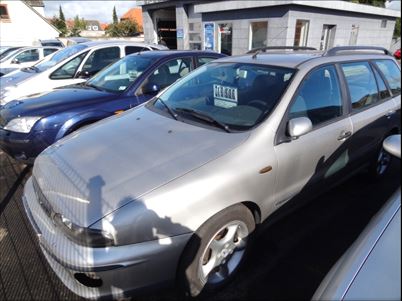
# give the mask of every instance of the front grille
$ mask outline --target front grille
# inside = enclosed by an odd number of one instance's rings
[[[32,178],[33,186],[35,193],[37,197],[38,201],[42,208],[45,212],[48,217],[51,217],[53,212],[53,210],[49,202],[43,193],[37,182],[37,181],[34,176]]]

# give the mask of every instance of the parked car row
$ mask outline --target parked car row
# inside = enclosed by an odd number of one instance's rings
[[[90,77],[95,74],[108,65],[129,54],[143,51],[154,50],[162,50],[167,48],[159,45],[150,45],[139,43],[120,41],[100,41],[98,42],[89,42],[77,44],[63,49],[53,55],[49,60],[43,61],[31,67],[18,70],[0,78],[0,103],[4,104],[12,100],[28,95],[45,92],[58,87],[84,82]]]
[[[18,160],[30,163],[35,159],[32,176],[26,183],[23,204],[47,260],[64,284],[78,295],[89,298],[125,297],[127,292],[166,282],[175,281],[185,294],[193,297],[220,288],[234,275],[245,258],[257,226],[285,208],[295,206],[302,201],[346,179],[358,170],[366,168],[376,176],[385,175],[390,163],[390,155],[382,147],[383,140],[393,133],[400,133],[401,78],[399,65],[385,49],[374,47],[336,47],[325,52],[303,49],[295,53],[278,49],[264,53],[257,51],[242,56],[228,57],[208,51],[142,51],[126,56],[92,76],[88,81],[12,100],[0,108],[0,148]],[[74,78],[86,64],[82,58],[69,74]],[[72,61],[67,59],[55,69],[49,68],[53,75]]]
[[[48,46],[50,47],[23,47],[15,49],[17,47],[11,47],[4,51],[6,54],[0,60],[0,77],[13,71],[23,68],[29,67],[42,60],[46,57],[60,49],[60,47]],[[10,49],[14,49],[10,51]]]

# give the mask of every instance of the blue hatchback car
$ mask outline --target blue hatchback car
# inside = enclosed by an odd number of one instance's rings
[[[47,147],[59,139],[82,127],[139,105],[154,97],[158,92],[203,64],[224,56],[225,55],[207,51],[151,51],[129,55],[101,71],[85,83],[55,89],[50,92],[36,94],[12,101],[0,108],[0,148],[16,159],[25,163],[32,163],[36,156]]]

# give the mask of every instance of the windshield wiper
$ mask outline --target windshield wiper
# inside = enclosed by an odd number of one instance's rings
[[[175,111],[187,113],[201,120],[206,121],[212,124],[218,125],[218,126],[226,131],[226,132],[231,133],[231,131],[229,128],[229,126],[223,123],[204,113],[196,110],[187,108],[183,108],[179,107],[180,108],[175,108]]]
[[[178,115],[164,102],[161,98],[157,97],[156,96],[156,100],[155,102],[159,101],[159,103],[160,101],[163,105],[175,120],[178,120]]]
[[[105,92],[105,90],[95,85],[91,84],[87,82],[82,85],[87,86],[95,89],[99,91]]]
[[[32,70],[36,72],[37,73],[41,72],[40,71],[39,68],[38,68],[34,66],[29,66],[31,67],[22,68],[22,71]]]

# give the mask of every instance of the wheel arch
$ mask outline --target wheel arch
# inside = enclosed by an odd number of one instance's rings
[[[77,115],[64,122],[59,131],[57,135],[56,140],[60,139],[81,127],[87,125],[94,123],[103,119],[110,116],[110,114],[106,114],[105,112],[101,112],[95,111],[97,112],[88,112],[83,115]]]

